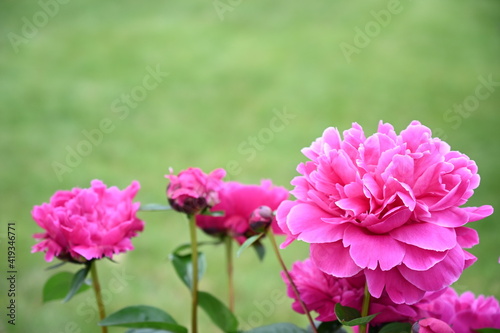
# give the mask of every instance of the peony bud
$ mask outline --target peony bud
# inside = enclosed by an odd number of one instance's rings
[[[250,218],[250,229],[256,233],[260,233],[265,232],[267,228],[271,225],[273,218],[273,212],[270,207],[266,206],[261,206],[254,210]]]

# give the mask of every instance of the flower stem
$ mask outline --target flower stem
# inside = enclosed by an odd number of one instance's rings
[[[281,256],[272,230],[269,230],[267,233],[271,242],[273,249],[282,268],[284,272],[292,287],[293,291],[303,310],[306,315],[311,326],[312,332],[317,333],[316,327],[308,309],[306,305],[303,301],[297,288],[291,276],[288,271],[284,262]]]
[[[232,238],[228,236],[225,237],[226,258],[227,266],[228,285],[229,301],[228,299],[229,308],[231,312],[234,312],[235,300],[234,286],[233,271],[233,265],[232,242]]]
[[[370,301],[370,294],[368,290],[368,287],[367,282],[365,285],[363,302],[362,307],[361,316],[364,317],[368,316]],[[359,331],[360,333],[364,333],[368,331],[367,330],[369,326],[366,324],[361,324],[360,327]]]
[[[92,260],[90,264],[91,265],[90,270],[91,270],[92,284],[95,294],[97,304],[99,313],[99,317],[101,321],[102,320],[106,317],[104,304],[103,302],[100,285],[98,278],[97,270],[96,265],[96,260]],[[103,333],[107,333],[108,331],[106,326],[101,326],[101,332]]]
[[[191,319],[191,323],[192,333],[197,333],[197,316],[198,294],[198,251],[197,246],[196,225],[195,214],[191,215],[188,215],[190,231],[191,245],[191,256],[193,269],[192,284],[192,298]]]

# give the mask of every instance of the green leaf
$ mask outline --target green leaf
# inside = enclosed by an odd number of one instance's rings
[[[278,324],[273,324],[256,328],[253,329],[249,331],[246,331],[246,333],[307,333],[307,331],[301,328],[300,328],[293,324],[289,323],[276,323]]]
[[[74,274],[69,272],[61,272],[54,275],[47,280],[43,288],[43,303],[50,301],[60,299],[64,299],[68,292],[70,288],[73,277]],[[90,286],[84,283],[76,292],[75,294],[82,292],[90,288]]]
[[[225,211],[211,211],[207,209],[208,210],[203,210],[200,214],[200,215],[204,215],[216,217],[223,217],[225,215]]]
[[[205,311],[212,321],[215,324],[226,333],[233,333],[237,332],[238,325],[238,321],[234,315],[222,302],[212,295],[206,292],[198,291],[198,305]]]
[[[102,320],[99,324],[101,326],[116,326],[132,328],[150,328],[163,330],[169,332],[182,333],[186,333],[188,332],[186,328],[177,324],[177,322],[167,313],[160,309],[149,306],[140,305],[138,306],[130,306],[122,309],[110,315]]]
[[[320,333],[334,333],[338,331],[342,326],[342,324],[337,320],[334,321],[326,322],[321,323],[317,328],[317,332]]]
[[[192,257],[191,254],[181,255],[174,253],[170,255],[170,260],[171,260],[176,272],[179,277],[189,289],[192,289],[193,275]],[[206,269],[206,262],[205,255],[199,251],[198,256],[198,280],[200,280],[204,273]]]
[[[483,328],[485,329],[481,329],[475,330],[479,333],[499,333],[500,331],[500,329],[488,328]]]
[[[173,209],[171,207],[167,205],[157,204],[151,203],[153,204],[141,204],[140,208],[139,206],[139,211],[164,211]]]
[[[237,257],[239,257],[244,250],[259,240],[263,235],[264,234],[257,234],[259,235],[255,235],[247,239],[240,247],[237,252]]]
[[[348,326],[356,326],[360,325],[365,324],[372,320],[377,314],[374,314],[369,316],[361,317],[360,312],[356,309],[350,307],[342,306],[339,302],[335,306],[335,313],[338,319],[343,325]]]
[[[68,263],[67,261],[62,261],[58,263],[47,268],[45,269],[47,270],[51,270],[62,266]]]
[[[382,329],[378,332],[381,333],[410,333],[413,326],[409,323],[401,323],[393,322],[395,323],[390,323],[382,327]]]
[[[85,279],[88,274],[90,270],[91,264],[91,262],[85,263],[85,267],[76,272],[73,277],[71,283],[70,288],[66,296],[63,301],[63,302],[67,302],[77,293],[84,283]]]
[[[253,247],[255,250],[260,261],[264,261],[263,260],[265,256],[266,251],[264,245],[263,246],[262,242],[259,241],[254,243]]]

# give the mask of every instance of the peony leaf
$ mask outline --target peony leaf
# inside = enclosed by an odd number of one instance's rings
[[[412,326],[410,323],[400,323],[394,322],[383,326],[379,333],[402,333],[411,332]]]
[[[234,315],[222,302],[212,295],[206,292],[198,291],[198,305],[205,311],[212,321],[215,324],[222,330],[227,333],[236,333],[238,326],[238,321]]]
[[[205,209],[199,214],[202,215],[217,217],[223,217],[225,215],[225,211],[210,211],[209,209]]]
[[[264,245],[259,241],[258,241],[254,243],[253,246],[260,261],[264,261],[263,260],[265,256],[266,251]]]
[[[141,204],[140,208],[139,206],[139,211],[164,211],[173,209],[171,207],[167,205],[157,204],[151,203],[153,204]]]
[[[170,254],[170,260],[171,260],[176,272],[179,277],[189,289],[192,289],[193,273],[192,258],[191,254],[181,255],[174,253]],[[198,252],[198,280],[200,280],[204,273],[206,269],[206,261],[205,256],[202,252]]]
[[[343,325],[348,326],[356,326],[360,325],[365,324],[372,320],[377,314],[369,315],[362,318],[358,310],[350,307],[342,306],[339,302],[335,306],[335,313],[338,319]]]
[[[476,332],[481,333],[499,333],[500,331],[500,329],[488,328],[482,328],[484,329],[480,329],[476,330]]]
[[[50,301],[60,299],[64,299],[67,294],[67,292],[70,288],[71,284],[74,274],[69,272],[61,272],[54,275],[47,280],[43,288],[43,303]],[[90,288],[89,284],[84,284],[74,293],[77,294],[86,290]]]
[[[237,257],[239,257],[243,251],[256,242],[265,234],[259,234],[248,238],[240,247],[237,252]]]
[[[149,306],[140,305],[138,306],[130,306],[122,309],[110,315],[102,320],[99,324],[101,326],[116,326],[132,328],[144,328],[161,329],[149,331],[138,330],[134,333],[141,332],[139,333],[165,332],[186,333],[188,332],[186,328],[177,324],[177,322],[167,313],[160,309]]]
[[[91,262],[86,262],[85,267],[76,272],[73,277],[70,286],[70,288],[66,296],[63,301],[63,302],[67,302],[77,293],[84,283],[87,276],[90,270],[91,266]]]
[[[275,323],[277,324],[273,324],[256,328],[249,330],[251,331],[247,331],[244,333],[307,333],[307,331],[301,328],[300,328],[293,324],[289,323]]]
[[[320,333],[331,333],[340,332],[338,331],[342,328],[342,324],[337,320],[333,321],[327,322],[322,322],[317,328],[317,332]]]

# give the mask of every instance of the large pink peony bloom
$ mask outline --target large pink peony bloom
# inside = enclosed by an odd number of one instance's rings
[[[189,168],[182,171],[177,175],[173,175],[173,170],[170,170],[170,174],[164,176],[171,181],[167,188],[167,197],[171,206],[174,210],[188,214],[195,214],[200,212],[205,209],[213,206],[219,202],[218,192],[222,186],[222,179],[226,174],[225,170],[220,168],[213,171],[208,175],[198,168]]]
[[[215,216],[199,215],[196,217],[197,225],[207,233],[216,236],[228,235],[236,239],[241,244],[245,241],[247,237],[255,234],[250,228],[250,219],[255,210],[261,206],[268,206],[272,211],[276,210],[281,202],[288,198],[289,194],[287,190],[283,187],[274,186],[270,180],[263,180],[260,185],[248,185],[235,182],[225,182],[219,193],[220,203],[213,207],[211,211],[223,211],[225,216]],[[271,227],[273,231],[281,233],[281,229],[278,226],[274,217]]]
[[[107,188],[105,184],[99,180],[92,180],[90,188],[75,188],[70,191],[58,191],[51,197],[50,202],[34,207],[32,211],[32,217],[40,227],[47,231],[43,233],[35,234],[34,238],[43,240],[32,247],[32,252],[45,251],[45,261],[52,261],[54,256],[64,260],[80,262],[105,257],[111,257],[115,254],[133,249],[131,238],[136,236],[138,232],[143,230],[144,222],[135,216],[140,204],[131,202],[141,186],[135,181],[128,187],[122,191],[115,187]]]
[[[284,246],[296,239],[310,243],[311,258],[324,272],[339,277],[351,277],[361,272],[365,273],[370,294],[379,298],[385,290],[394,303],[417,303],[426,293],[442,290],[457,280],[464,269],[473,263],[476,258],[464,250],[478,243],[477,232],[463,225],[490,215],[493,211],[491,206],[461,208],[479,184],[476,164],[465,155],[451,150],[447,143],[431,136],[431,131],[415,120],[397,136],[390,124],[380,123],[378,132],[366,138],[361,127],[357,124],[345,132],[343,141],[335,128],[329,128],[308,148],[303,149],[303,153],[311,160],[298,166],[298,171],[302,176],[297,177],[291,182],[296,188],[291,192],[298,201],[285,201],[279,208],[277,214],[279,225],[288,236]]]
[[[302,299],[306,305],[309,311],[314,311],[318,313],[316,320],[323,322],[337,320],[334,310],[335,305],[339,303],[342,305],[354,308],[361,312],[364,291],[365,279],[362,273],[352,277],[344,278],[338,278],[325,273],[318,268],[311,259],[307,259],[301,262],[295,262],[290,273]],[[426,312],[413,305],[399,304],[393,303],[385,292],[380,298],[371,298],[369,314],[379,313],[370,323],[371,326],[391,322],[407,322],[412,323],[426,314]],[[288,287],[287,292],[288,296],[295,300],[291,307],[298,313],[304,313],[302,308],[285,274],[283,272],[282,277]]]
[[[476,298],[472,292],[466,292],[459,296],[452,287],[446,289],[444,293],[437,298],[422,303],[417,306],[426,311],[433,317],[441,320],[447,323],[454,329],[456,333],[475,333],[477,329],[488,328],[493,328],[500,329],[500,306],[498,300],[491,296],[487,297],[481,295]]]

